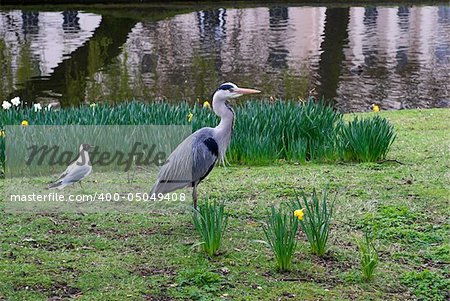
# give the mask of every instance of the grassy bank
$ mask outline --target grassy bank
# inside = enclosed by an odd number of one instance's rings
[[[380,113],[396,126],[398,137],[393,145],[390,157],[402,163],[388,162],[381,164],[278,164],[262,167],[234,166],[216,168],[199,188],[200,203],[207,198],[224,200],[230,216],[222,253],[214,261],[207,258],[194,246],[198,241],[188,208],[174,208],[172,212],[156,214],[63,214],[57,215],[0,213],[0,299],[13,300],[52,300],[75,298],[79,300],[417,300],[448,300],[449,252],[449,227],[446,219],[448,215],[450,158],[448,150],[450,109],[433,109],[429,110],[393,111]],[[293,198],[294,188],[308,191],[326,186],[338,192],[330,240],[331,248],[323,260],[311,255],[304,235],[299,236],[300,246],[294,256],[293,271],[281,274],[276,272],[271,253],[265,246],[254,242],[264,238],[260,222],[265,219],[269,206]],[[367,225],[373,225],[376,231],[376,242],[380,257],[380,265],[372,282],[364,282],[360,275],[357,259],[358,255],[354,237]],[[95,185],[96,181],[109,182],[93,175],[86,185]]]

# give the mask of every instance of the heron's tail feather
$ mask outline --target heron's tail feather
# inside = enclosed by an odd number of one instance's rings
[[[159,194],[165,194],[188,186],[192,183],[188,182],[176,181],[178,182],[172,181],[163,181],[157,180],[157,181],[154,185],[149,195],[153,195],[154,194],[157,198]]]

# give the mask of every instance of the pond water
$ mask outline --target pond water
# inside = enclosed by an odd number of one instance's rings
[[[202,102],[209,99],[220,81],[232,81],[242,86],[253,87],[263,90],[263,98],[305,99],[309,96],[323,97],[337,109],[346,112],[369,110],[371,104],[376,103],[383,109],[450,107],[450,6],[407,6],[347,7],[335,8],[256,5],[242,8],[160,7],[150,6],[107,9],[60,10],[56,11],[0,9],[0,101],[18,95],[29,102],[60,102],[62,106],[101,101],[119,102],[127,99]]]

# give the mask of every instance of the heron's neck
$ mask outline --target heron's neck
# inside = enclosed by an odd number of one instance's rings
[[[220,99],[216,99],[216,97],[214,97],[213,102],[213,109],[216,114],[217,115],[221,118],[220,122],[216,129],[218,132],[229,133],[231,136],[232,129],[234,122],[234,118],[235,118],[233,109],[228,104],[227,105],[225,100]]]
[[[232,108],[228,105],[224,99],[220,99],[215,95],[213,99],[213,109],[216,114],[221,118],[219,125],[214,128],[215,133],[214,136],[218,143],[219,149],[219,157],[223,164],[225,161],[225,154],[231,140],[231,136],[233,128],[234,118],[234,112]]]

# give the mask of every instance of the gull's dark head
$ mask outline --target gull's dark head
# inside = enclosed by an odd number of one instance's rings
[[[81,144],[80,147],[80,151],[87,151],[87,152],[91,150],[92,150],[93,146],[89,144]]]

